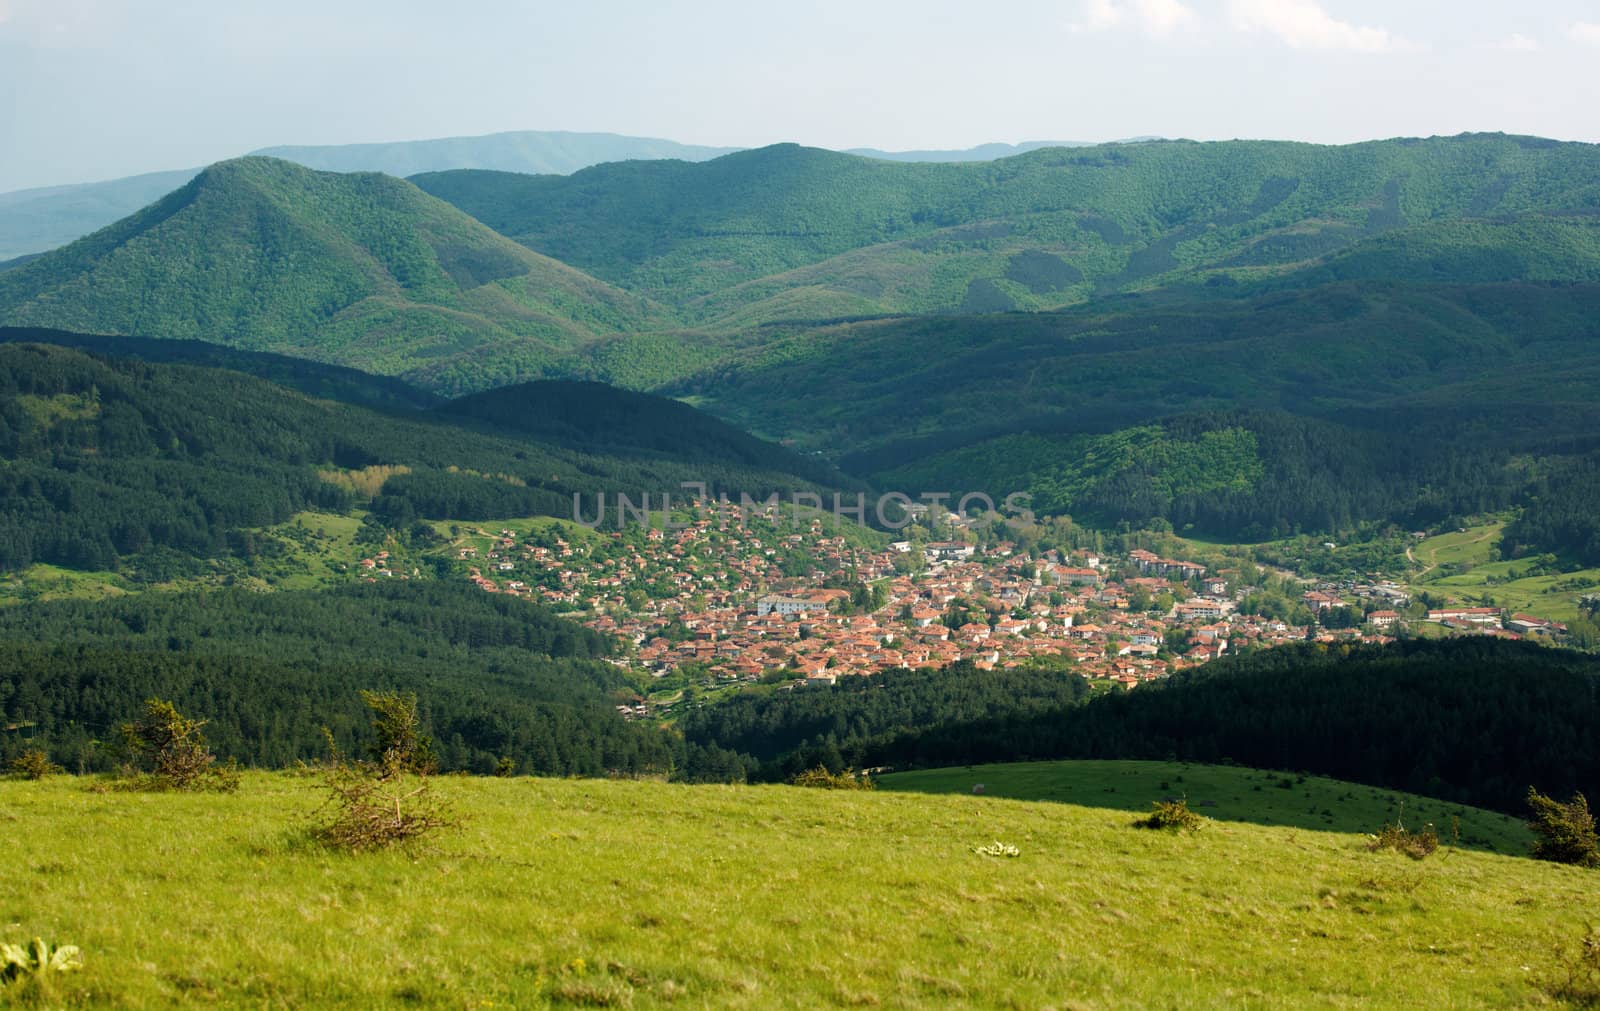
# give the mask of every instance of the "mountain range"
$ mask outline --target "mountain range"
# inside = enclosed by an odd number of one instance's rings
[[[879,488],[913,484],[1035,494],[1041,504],[1106,523],[1175,520],[1222,534],[1264,536],[1386,519],[1415,524],[1524,501],[1531,481],[1546,481],[1594,451],[1596,292],[1600,290],[1600,148],[1525,137],[1466,135],[1330,147],[1295,143],[1162,141],[1037,150],[988,162],[895,162],[785,144],[692,161],[616,161],[557,176],[462,168],[412,177],[320,172],[264,156],[221,163],[122,222],[0,274],[0,323],[86,332],[204,340],[394,376],[447,398],[540,379],[597,381],[676,396],[769,439],[793,440]]]
[[[378,172],[401,177],[427,172],[461,169],[479,169],[538,174],[566,174],[601,162],[664,159],[702,161],[740,150],[605,133],[557,131],[516,131],[477,136],[393,142],[332,145],[282,145],[258,149],[247,154],[279,158],[315,169],[344,172]],[[194,168],[149,173],[99,182],[50,186],[0,193],[0,270],[10,261],[57,248],[128,215],[187,182],[202,170]],[[963,150],[889,151],[862,148],[849,153],[886,160],[927,161],[990,160],[1049,146],[1082,146],[1081,142],[1032,141],[1019,144],[991,143]]]

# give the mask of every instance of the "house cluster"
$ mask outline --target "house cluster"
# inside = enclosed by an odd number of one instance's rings
[[[1320,615],[1330,609],[1352,607],[1365,613],[1365,623],[1383,633],[1406,624],[1406,616],[1393,608],[1406,608],[1411,602],[1409,591],[1395,583],[1386,581],[1368,582],[1345,581],[1336,583],[1320,583],[1302,595],[1302,602],[1315,614]],[[1558,639],[1567,633],[1566,626],[1558,622],[1524,613],[1509,613],[1500,607],[1453,605],[1426,610],[1425,621],[1438,625],[1455,635],[1488,635],[1505,638],[1540,637]]]
[[[1566,635],[1568,627],[1558,622],[1521,612],[1508,614],[1505,610],[1497,607],[1448,607],[1428,610],[1427,620],[1464,633],[1486,634],[1507,638],[1525,638],[1534,637],[1559,638]]]
[[[755,680],[778,671],[805,686],[830,686],[840,678],[898,668],[938,667],[965,660],[984,670],[1045,661],[1066,664],[1084,677],[1131,687],[1242,648],[1270,646],[1305,639],[1308,629],[1239,612],[1225,575],[1208,576],[1204,565],[1137,550],[1122,560],[1048,550],[1035,559],[1008,542],[980,545],[963,541],[899,542],[879,551],[856,544],[816,523],[800,533],[735,514],[732,526],[704,518],[675,531],[633,529],[600,534],[578,546],[559,538],[536,544],[503,531],[485,554],[462,549],[472,580],[486,591],[530,597],[571,612],[590,627],[620,639],[631,663],[660,676],[687,669],[721,681]],[[1361,638],[1359,630],[1320,633],[1329,639]],[[1171,597],[1170,606],[1132,606]]]

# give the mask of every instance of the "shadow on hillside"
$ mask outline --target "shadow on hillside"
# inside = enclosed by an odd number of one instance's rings
[[[973,795],[975,800],[996,798],[1052,802],[1123,811],[1131,816],[1148,814],[1154,801],[1182,797],[1199,814],[1221,821],[1366,835],[1398,820],[1413,831],[1433,823],[1443,844],[1452,845],[1452,818],[1459,820],[1459,847],[1515,855],[1527,854],[1530,836],[1521,822],[1507,815],[1390,790],[1305,775],[1221,766],[1156,762],[1067,761],[947,768],[890,774],[879,778],[880,788],[891,791]]]

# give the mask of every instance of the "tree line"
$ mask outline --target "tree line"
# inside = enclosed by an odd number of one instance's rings
[[[360,690],[415,691],[444,769],[491,772],[506,758],[522,771],[549,774],[668,773],[678,748],[657,728],[623,722],[614,707],[619,699],[632,697],[635,687],[622,670],[606,661],[608,640],[526,601],[484,593],[466,583],[368,583],[330,592],[286,591],[267,594],[236,590],[188,594],[142,594],[105,602],[66,601],[25,605],[0,611],[0,723],[17,727],[0,735],[0,758],[38,741],[69,770],[109,768],[114,729],[150,697],[169,699],[185,712],[210,720],[206,732],[220,754],[253,766],[280,767],[325,753],[324,726],[345,751],[354,748],[366,718]]]
[[[929,767],[1059,759],[1177,760],[1302,771],[1521,814],[1529,784],[1555,796],[1600,793],[1600,659],[1572,652],[1485,638],[1367,646],[1296,645],[1225,658],[1134,690],[1089,698],[1081,691],[1049,688],[1050,671],[981,673],[965,666],[855,681],[832,691],[754,694],[684,720],[685,739],[712,761],[706,771],[777,780],[806,767]]]

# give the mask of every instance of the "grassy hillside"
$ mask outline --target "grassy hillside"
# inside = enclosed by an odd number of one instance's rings
[[[1600,155],[1593,146],[1496,135],[1382,141],[1337,147],[1271,142],[1156,142],[1038,150],[988,163],[892,163],[782,144],[701,163],[604,164],[560,179],[466,172],[423,174],[416,183],[522,243],[631,290],[684,307],[694,319],[742,323],[874,313],[1048,308],[1081,302],[1093,295],[1182,283],[1265,283],[1348,252],[1331,276],[1368,276],[1386,258],[1408,261],[1400,277],[1427,278],[1453,257],[1453,279],[1591,278],[1600,264],[1587,214],[1600,207]],[[1364,252],[1368,240],[1408,226],[1417,229]],[[1540,252],[1557,237],[1570,260]]]
[[[78,331],[202,339],[248,349],[276,351],[398,376],[425,363],[435,388],[481,388],[516,380],[596,335],[638,328],[653,317],[648,305],[569,268],[519,247],[403,181],[375,174],[339,175],[311,171],[274,159],[248,158],[217,164],[150,207],[93,235],[0,275],[0,321],[14,325],[49,326]]]
[[[19,825],[0,897],[8,914],[0,942],[40,936],[83,948],[85,971],[61,978],[50,1004],[141,1008],[192,1003],[448,1007],[701,1006],[771,1008],[854,1006],[1480,1006],[1546,1002],[1565,975],[1557,949],[1575,949],[1594,887],[1593,872],[1464,849],[1419,862],[1364,846],[1377,807],[1363,798],[1335,828],[1286,828],[1217,820],[1192,836],[1135,830],[1131,810],[984,797],[811,791],[785,787],[675,787],[657,783],[482,779],[441,781],[436,788],[456,801],[464,826],[422,850],[355,857],[326,852],[303,837],[317,800],[315,780],[252,774],[234,797],[89,793],[84,782],[0,783],[0,818]],[[1013,860],[973,853],[995,839],[1019,848]],[[1160,796],[1127,789],[1132,810]],[[1346,811],[1330,783],[1326,803]],[[1173,765],[1165,779],[1197,774]]]
[[[1415,829],[1431,823],[1449,835],[1452,816],[1459,819],[1461,846],[1517,856],[1526,854],[1533,839],[1523,822],[1512,816],[1411,794],[1365,786],[1319,776],[1226,766],[1148,761],[1107,761],[1101,760],[1014,763],[896,772],[877,777],[878,787],[891,791],[930,794],[970,794],[981,783],[983,797],[1019,801],[1042,801],[1135,814],[1148,811],[1151,801],[1182,796],[1191,808],[1216,821],[1315,831],[1363,833],[1398,819]]]
[[[1410,580],[1414,593],[1427,593],[1431,598],[1466,605],[1488,604],[1566,622],[1586,616],[1579,604],[1580,597],[1600,592],[1600,566],[1580,567],[1585,561],[1516,556],[1515,545],[1506,539],[1507,522],[1497,521],[1442,533],[1416,543],[1411,553],[1417,567]],[[1570,499],[1574,508],[1584,508],[1585,497]]]

